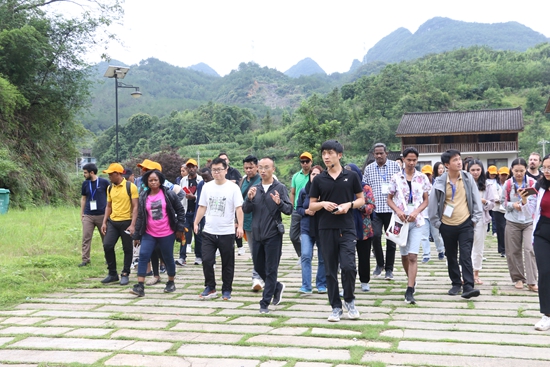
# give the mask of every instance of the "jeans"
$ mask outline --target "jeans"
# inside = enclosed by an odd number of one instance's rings
[[[469,218],[461,224],[457,226],[451,226],[441,223],[440,230],[445,246],[445,254],[447,258],[448,268],[448,273],[453,286],[462,286],[462,280],[464,280],[463,291],[468,292],[474,288],[474,279],[471,255],[474,235],[474,225],[471,219]],[[460,250],[460,257],[458,261],[458,253]],[[458,267],[460,262],[461,269]],[[462,269],[462,279],[461,278],[461,271]]]
[[[156,248],[160,250],[162,256],[165,260],[165,264],[167,275],[171,277],[175,276],[175,265],[173,257],[173,253],[175,237],[175,233],[165,237],[154,237],[146,233],[142,237],[141,242],[138,269],[138,276],[145,277],[147,272],[147,266]],[[156,262],[158,268],[158,257]]]
[[[340,263],[342,284],[344,292],[344,298],[346,302],[352,302],[355,298],[354,293],[356,277],[357,272],[356,267],[355,253],[356,249],[356,236],[355,229],[319,229],[319,247],[322,251],[325,264],[327,283],[327,294],[332,308],[342,308],[342,302],[339,295],[338,276],[338,263]]]
[[[400,252],[401,256],[405,256],[409,254],[414,254],[418,255],[420,248],[420,246],[425,239],[427,243],[428,241],[429,225],[427,220],[424,225],[420,227],[416,227],[415,223],[410,223],[406,246],[400,246]]]
[[[271,302],[277,286],[278,282],[277,278],[280,259],[282,252],[282,234],[277,234],[276,236],[260,241],[258,239],[254,239],[253,252],[253,260],[255,269],[258,273],[265,283],[262,296],[260,303],[260,308],[267,308]]]
[[[114,248],[119,238],[121,238],[124,255],[124,263],[122,271],[122,274],[130,274],[130,270],[133,254],[133,242],[131,236],[124,232],[131,224],[131,220],[121,221],[113,221],[108,219],[107,224],[107,228],[103,243],[105,258],[110,276],[117,276],[117,271],[116,256]]]
[[[422,248],[423,252],[423,257],[430,258],[431,252],[431,245],[429,241],[430,229],[430,225],[429,220],[425,218],[425,224],[421,227],[421,235],[420,244]],[[414,226],[414,223],[411,224]],[[409,235],[410,237],[410,232]]]
[[[432,236],[433,237],[437,252],[440,253],[445,252],[445,248],[444,243],[439,230],[430,223],[430,228]]]
[[[215,254],[217,249],[219,249],[222,263],[222,291],[232,291],[232,284],[234,276],[235,257],[234,248],[234,234],[222,235],[216,235],[205,232],[203,232],[202,264],[203,268],[203,272],[205,279],[205,285],[213,289],[216,289],[215,273],[213,267],[215,263]]]
[[[315,243],[315,238],[310,237],[308,233],[301,233],[301,258],[302,280],[302,286],[305,290],[312,291],[312,286],[311,282],[312,274],[312,266],[313,250]],[[324,262],[321,251],[318,248],[318,265],[316,277],[316,288],[326,288],[326,276]]]
[[[386,239],[386,260],[384,264],[384,255],[381,243],[382,229],[388,230],[387,229],[391,220],[392,213],[374,213],[372,223],[374,233],[373,242],[373,248],[376,259],[377,266],[383,268],[387,271],[393,271],[395,261],[396,245],[394,242]]]

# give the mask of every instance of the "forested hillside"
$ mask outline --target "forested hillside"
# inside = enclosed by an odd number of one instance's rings
[[[405,28],[400,28],[383,38],[367,52],[363,62],[381,61],[389,63],[415,59],[431,53],[438,53],[476,45],[481,46],[488,46],[493,49],[498,50],[524,51],[528,48],[548,41],[547,37],[517,22],[497,23],[492,24],[464,22],[441,17],[437,17],[427,21],[413,34]]]
[[[345,144],[347,160],[362,163],[372,144],[378,141],[386,142],[394,149],[399,148],[395,130],[404,112],[485,109],[522,106],[527,127],[520,137],[520,150],[525,151],[537,150],[537,139],[549,134],[548,119],[541,114],[550,93],[550,44],[546,43],[523,52],[497,51],[484,47],[473,47],[425,57],[417,60],[388,65],[375,75],[366,76],[323,95],[316,93],[301,102],[295,111],[283,111],[280,117],[274,118],[269,109],[257,114],[248,109],[210,102],[197,109],[175,111],[164,116],[154,117],[143,114],[134,115],[121,131],[121,157],[130,158],[142,152],[152,152],[162,146],[178,147],[182,155],[193,156],[198,151],[212,151],[211,146],[225,143],[238,158],[250,153],[258,155],[272,154],[282,160],[294,156],[304,150],[317,152],[321,142],[335,137]],[[114,158],[114,134],[112,129],[101,135],[93,151],[104,165]],[[283,77],[274,73],[272,82]]]

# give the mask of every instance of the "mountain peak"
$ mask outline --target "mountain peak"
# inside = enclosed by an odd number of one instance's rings
[[[194,65],[189,66],[188,69],[198,71],[211,76],[220,77],[220,75],[212,68],[208,65],[202,62],[199,63]]]
[[[316,74],[321,74],[326,75],[326,72],[311,58],[307,57],[296,64],[283,73],[288,76],[293,78],[297,78],[301,76],[306,76]]]

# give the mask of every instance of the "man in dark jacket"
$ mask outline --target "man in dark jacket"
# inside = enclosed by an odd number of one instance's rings
[[[265,283],[262,300],[260,302],[260,313],[269,313],[268,307],[270,303],[278,305],[281,301],[285,285],[277,280],[277,274],[282,248],[282,236],[285,230],[282,225],[281,212],[289,216],[292,212],[292,206],[285,185],[274,179],[273,174],[275,170],[274,161],[270,158],[264,158],[259,161],[258,170],[262,179],[260,184],[250,188],[243,206],[244,213],[253,213],[252,225],[253,239],[253,263],[256,270]]]

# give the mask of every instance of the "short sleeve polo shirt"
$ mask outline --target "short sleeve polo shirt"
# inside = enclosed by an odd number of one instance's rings
[[[293,175],[291,183],[291,188],[295,188],[295,199],[293,205],[294,205],[294,209],[296,209],[300,190],[305,187],[310,178],[309,172],[307,175],[303,173],[303,170],[300,170]]]
[[[107,201],[111,203],[112,207],[112,212],[109,218],[113,221],[123,221],[132,219],[132,209],[131,200],[128,194],[126,187],[126,179],[123,179],[119,185],[112,184],[111,191],[107,190]],[[130,187],[131,191],[131,198],[136,199],[139,197],[137,188],[135,184],[131,183]]]

